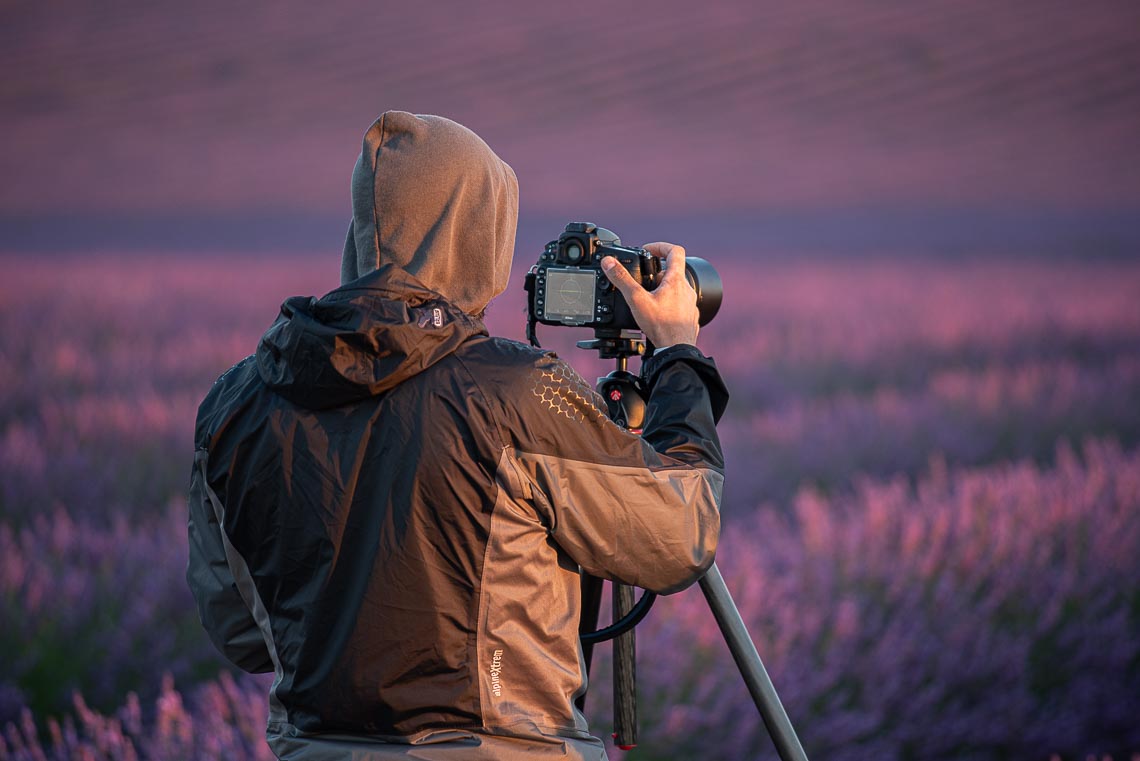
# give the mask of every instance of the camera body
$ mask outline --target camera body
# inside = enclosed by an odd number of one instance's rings
[[[613,256],[647,291],[657,287],[662,269],[662,261],[642,248],[625,247],[613,232],[586,222],[569,223],[557,240],[548,243],[530,273],[534,280],[529,284],[531,317],[544,324],[588,327],[618,330],[637,330],[638,326],[625,300],[604,274],[600,262],[604,256]]]
[[[528,337],[536,344],[533,327],[535,323],[594,328],[598,336],[613,336],[625,331],[641,331],[623,296],[604,274],[600,262],[606,256],[613,256],[644,289],[655,290],[663,276],[663,261],[642,248],[625,247],[614,232],[588,222],[571,222],[557,240],[549,242],[527,276],[526,287],[528,294]],[[685,277],[696,293],[700,325],[708,325],[719,309],[723,296],[723,284],[720,276],[710,263],[697,257],[686,257]]]

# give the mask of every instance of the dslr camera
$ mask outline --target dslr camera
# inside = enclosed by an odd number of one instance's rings
[[[655,289],[663,276],[664,262],[644,249],[622,246],[617,234],[588,222],[571,222],[556,240],[549,242],[527,276],[529,322],[532,327],[536,321],[544,324],[594,328],[598,334],[615,335],[628,330],[640,330],[624,297],[605,275],[600,264],[603,257],[612,256],[647,290]],[[695,257],[686,257],[686,277],[696,292],[700,326],[709,323],[718,311],[723,297],[723,286],[720,276],[708,261]]]

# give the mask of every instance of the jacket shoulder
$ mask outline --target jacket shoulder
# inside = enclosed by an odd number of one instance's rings
[[[464,348],[468,349],[465,358],[496,363],[505,366],[532,366],[548,357],[556,356],[552,352],[531,346],[518,341],[501,337],[484,337],[468,342]]]
[[[493,337],[469,343],[469,350],[461,357],[477,382],[497,389],[500,393],[517,402],[519,393],[534,386],[537,380],[546,378],[592,393],[593,389],[567,362],[551,351],[538,348],[516,341],[499,337]]]
[[[481,391],[492,407],[504,433],[504,439],[518,446],[544,452],[553,447],[548,440],[564,434],[568,422],[589,423],[580,433],[598,428],[618,430],[608,417],[604,400],[590,384],[568,363],[553,352],[539,349],[512,340],[492,338],[475,348],[472,356],[464,360]]]
[[[246,407],[264,385],[258,373],[255,358],[252,354],[237,363],[218,378],[199,406],[195,428],[195,448],[209,448],[212,440],[242,408]]]
[[[547,361],[553,354],[516,341],[499,337],[484,337],[467,342],[457,356],[479,386],[508,388],[516,381],[525,377],[536,367]]]

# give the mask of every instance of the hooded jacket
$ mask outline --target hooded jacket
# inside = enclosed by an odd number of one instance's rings
[[[409,245],[389,261],[382,233],[377,263],[323,298],[289,298],[256,351],[218,379],[199,409],[189,504],[190,561],[187,574],[204,626],[218,649],[243,670],[274,673],[267,736],[272,750],[282,759],[418,759],[606,758],[573,702],[586,688],[579,639],[580,571],[669,594],[693,583],[714,560],[724,466],[715,427],[727,397],[713,363],[692,347],[675,346],[643,364],[650,396],[643,436],[634,436],[608,420],[602,400],[570,367],[552,354],[488,335],[477,314],[486,303],[471,278],[452,284],[456,259],[487,254],[455,247],[451,235],[420,243],[424,260],[450,259],[422,280]],[[344,259],[359,262],[360,236],[351,232]]]

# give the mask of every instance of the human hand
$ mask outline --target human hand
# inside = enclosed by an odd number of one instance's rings
[[[638,325],[655,346],[670,346],[676,344],[696,344],[699,328],[699,311],[696,304],[697,295],[685,276],[685,249],[679,245],[663,242],[646,244],[644,248],[652,254],[666,259],[662,277],[656,289],[647,292],[611,255],[602,259],[601,266],[607,277],[625,298]]]

